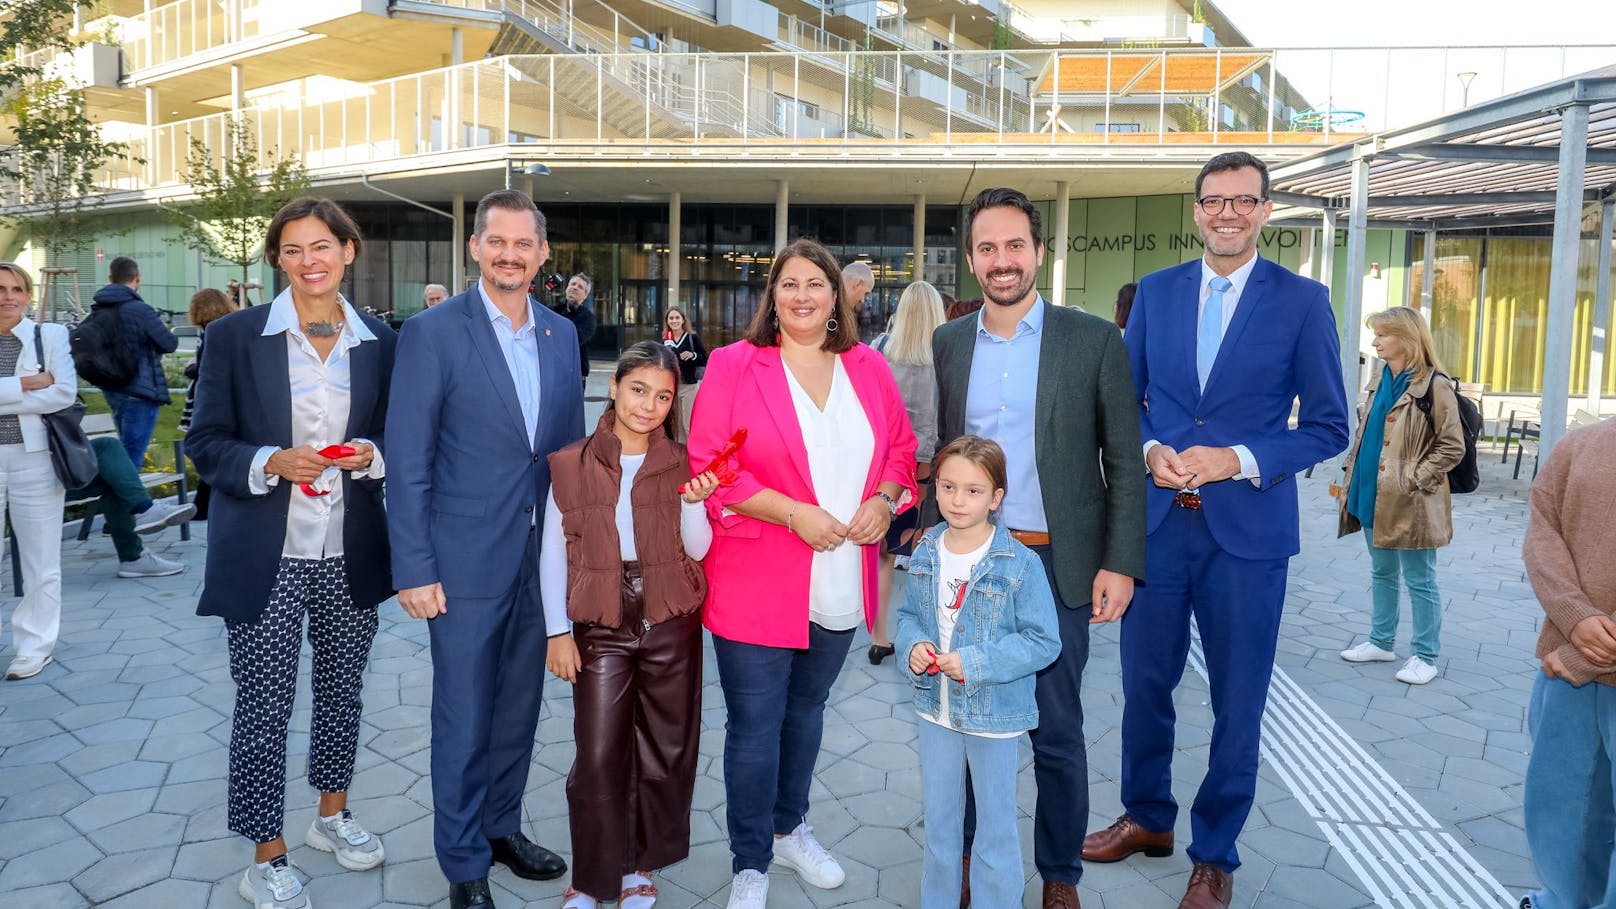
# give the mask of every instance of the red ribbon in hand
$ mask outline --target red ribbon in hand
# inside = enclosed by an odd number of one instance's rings
[[[747,438],[747,431],[744,427],[737,430],[727,443],[709,463],[695,474],[699,475],[710,471],[715,473],[720,485],[733,485],[738,477],[738,473],[732,463],[733,457]],[[689,491],[690,486],[688,482],[681,485],[679,492],[683,494]]]
[[[328,446],[318,451],[318,455],[332,460],[354,456],[358,452],[355,448],[342,444]],[[303,483],[299,485],[305,494],[314,497],[329,495],[329,490],[316,490],[310,483]]]

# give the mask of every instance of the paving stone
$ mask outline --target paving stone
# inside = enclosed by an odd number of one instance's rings
[[[104,903],[113,898],[168,878],[172,868],[176,847],[169,846],[150,848],[108,856],[78,875],[73,880],[74,886],[95,904]]]
[[[68,881],[101,859],[102,855],[87,838],[73,837],[19,856],[9,861],[0,873],[0,893]]]
[[[133,891],[103,905],[98,909],[152,909],[157,906],[163,909],[204,909],[208,904],[212,887],[206,884],[172,879],[167,879]],[[241,899],[237,896],[238,906]]]

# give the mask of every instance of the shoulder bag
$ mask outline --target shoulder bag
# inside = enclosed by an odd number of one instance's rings
[[[98,476],[99,468],[95,453],[81,425],[86,408],[82,397],[76,397],[72,404],[56,412],[40,414],[46,430],[53,468],[66,489],[76,489],[86,486]],[[35,325],[34,344],[40,368],[44,370],[46,362],[43,351],[40,328]]]

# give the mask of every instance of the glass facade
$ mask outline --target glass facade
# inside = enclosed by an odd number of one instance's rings
[[[1441,234],[1437,236],[1433,273],[1432,331],[1438,355],[1448,372],[1465,380],[1482,382],[1488,392],[1511,394],[1539,394],[1542,390],[1552,239],[1522,231],[1497,231],[1485,234]],[[1581,242],[1570,368],[1571,394],[1582,395],[1588,393],[1598,242],[1589,236]],[[1417,306],[1423,280],[1424,235],[1411,233],[1408,305]],[[1616,359],[1606,355],[1600,389],[1602,395],[1616,394]]]

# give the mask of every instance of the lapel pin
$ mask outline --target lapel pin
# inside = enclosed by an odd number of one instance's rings
[[[545,329],[544,333],[547,337],[551,335],[551,330],[549,329]]]

